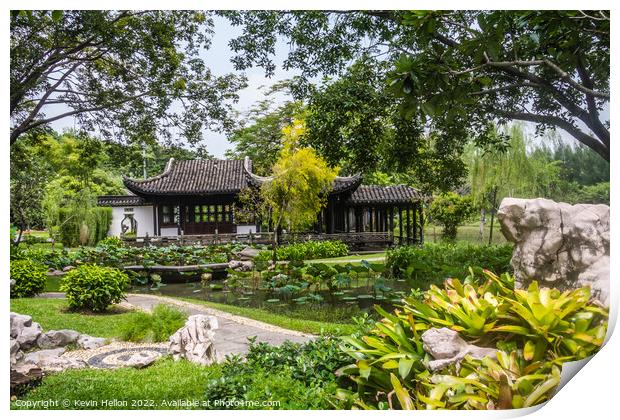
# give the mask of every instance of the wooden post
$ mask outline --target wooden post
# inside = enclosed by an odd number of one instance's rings
[[[420,231],[420,236],[419,238],[420,244],[424,244],[424,216],[423,207],[422,203],[419,203],[419,211]]]
[[[407,224],[406,227],[407,243],[408,245],[410,244],[411,230],[411,219],[410,206],[408,205],[407,204],[406,211]]]
[[[397,208],[399,220],[399,245],[402,245],[403,227],[402,209],[399,205]]]

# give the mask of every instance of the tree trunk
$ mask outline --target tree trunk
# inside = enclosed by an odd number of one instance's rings
[[[494,218],[497,207],[497,187],[494,187],[493,191],[492,202],[491,214],[490,229],[489,240],[488,244],[491,245],[492,243],[493,238]]]
[[[486,209],[482,208],[480,210],[480,215],[479,234],[479,242],[483,242],[484,233],[484,229],[486,221],[486,217],[485,210]]]

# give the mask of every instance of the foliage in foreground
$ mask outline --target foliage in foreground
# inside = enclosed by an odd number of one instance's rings
[[[495,275],[485,270],[483,284],[476,286],[477,281],[471,275],[462,285],[457,279],[447,279],[443,289],[432,285],[422,301],[407,297],[401,306],[390,314],[376,307],[384,317],[371,332],[360,339],[353,337],[347,338],[344,350],[357,360],[339,372],[357,383],[357,393],[339,389],[338,396],[349,404],[363,408],[448,409],[500,409],[529,407],[543,402],[551,398],[559,382],[562,363],[581,359],[596,352],[602,344],[606,333],[608,315],[607,310],[589,303],[590,293],[588,287],[560,293],[557,289],[540,288],[534,281],[527,290],[513,290],[513,280],[509,274]],[[478,345],[497,348],[497,360],[486,358],[476,361],[468,356],[458,366],[454,365],[432,372],[428,366],[431,356],[424,351],[420,334],[433,327],[437,328],[446,327],[458,331],[463,338]]]
[[[31,297],[44,291],[47,279],[46,274],[47,271],[46,267],[37,262],[30,259],[23,259],[19,260],[14,260],[10,262],[10,278],[16,282],[11,286],[10,297],[15,298]]]
[[[109,305],[118,303],[125,297],[124,291],[129,285],[129,276],[122,271],[118,269],[89,264],[85,264],[74,269],[67,273],[63,279],[60,290],[66,294],[66,298],[70,309],[75,310],[90,310],[94,312],[101,312],[106,310]]]
[[[307,241],[284,246],[278,247],[276,251],[277,259],[281,261],[301,261],[309,259],[329,258],[345,256],[348,255],[349,249],[347,245],[340,241]],[[271,251],[261,251],[255,259],[261,261],[268,261],[271,257]]]
[[[123,320],[120,326],[120,337],[122,341],[145,342],[163,342],[168,340],[171,335],[184,325],[187,317],[186,313],[174,307],[162,304],[157,304],[150,313],[140,311],[131,313],[131,315]]]
[[[386,255],[386,266],[392,277],[414,280],[416,287],[427,288],[429,284],[441,284],[447,277],[465,278],[469,273],[467,267],[475,267],[489,270],[493,272],[508,272],[512,270],[510,264],[513,247],[509,244],[488,246],[465,243],[450,244],[446,243],[437,244],[427,243],[423,247],[411,246],[404,246],[389,250]]]
[[[353,360],[339,349],[340,339],[326,336],[301,344],[287,342],[277,347],[251,340],[250,348],[244,362],[240,356],[229,356],[221,367],[222,376],[207,382],[206,400],[223,400],[232,408],[249,408],[239,404],[243,401],[279,401],[279,409],[323,409],[334,408],[332,397],[338,386],[347,383],[346,378],[339,379],[335,374],[337,369],[350,363]]]

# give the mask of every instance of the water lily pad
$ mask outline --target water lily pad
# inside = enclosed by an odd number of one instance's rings
[[[362,294],[357,296],[358,299],[372,299],[373,297],[372,295]]]
[[[196,289],[198,290],[193,290],[192,293],[199,293],[203,291],[202,289]]]
[[[276,303],[280,302],[280,299],[274,298],[275,299],[269,299],[265,301],[268,303]]]
[[[341,300],[347,302],[353,301],[357,301],[358,297],[350,296],[344,296],[346,297],[342,297]]]
[[[248,297],[240,297],[238,298],[237,299],[237,300],[242,301],[247,301],[251,299]]]
[[[346,293],[339,291],[341,292],[333,292],[333,295],[336,296],[342,296]]]

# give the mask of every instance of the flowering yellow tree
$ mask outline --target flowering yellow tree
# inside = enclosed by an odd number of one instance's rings
[[[262,185],[261,192],[262,199],[271,210],[275,233],[273,258],[275,262],[279,228],[285,226],[292,230],[306,227],[315,221],[318,214],[327,201],[327,196],[338,171],[330,168],[324,160],[316,154],[312,148],[299,148],[297,139],[304,133],[305,126],[302,120],[294,120],[292,124],[283,129],[284,142],[285,146],[273,167],[271,179]]]

